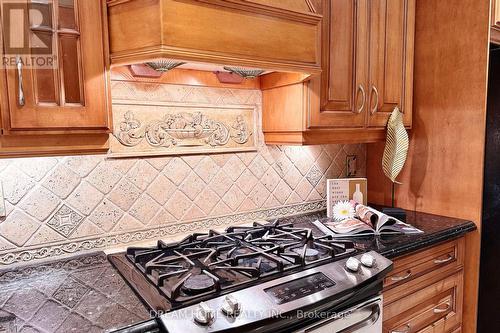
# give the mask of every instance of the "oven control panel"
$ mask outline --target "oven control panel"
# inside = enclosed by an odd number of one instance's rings
[[[263,290],[278,304],[283,304],[307,296],[334,286],[335,282],[322,273],[320,272],[307,276]]]
[[[274,280],[268,281],[196,304],[167,313],[160,317],[161,324],[170,333],[200,333],[233,332],[240,333],[260,323],[278,322],[282,320],[281,325],[288,325],[285,320],[300,320],[287,316],[304,309],[314,309],[315,304],[321,305],[330,300],[334,300],[348,292],[352,292],[369,280],[376,282],[382,279],[392,267],[392,262],[375,252],[371,251],[362,258],[362,254],[357,255],[288,275]]]

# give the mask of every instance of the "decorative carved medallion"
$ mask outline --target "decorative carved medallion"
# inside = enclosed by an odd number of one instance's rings
[[[114,103],[113,110],[116,125],[111,144],[111,154],[118,156],[156,155],[171,154],[185,154],[249,150],[256,150],[256,128],[255,124],[256,112],[255,108],[247,106],[243,107],[168,105],[143,105],[135,103],[134,105]]]

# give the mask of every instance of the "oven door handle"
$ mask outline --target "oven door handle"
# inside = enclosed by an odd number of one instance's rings
[[[299,332],[308,333],[313,333],[319,329],[328,326],[335,325],[335,322],[341,321],[344,316],[348,316],[352,313],[358,311],[369,310],[369,314],[366,318],[351,325],[347,327],[339,329],[338,327],[333,330],[333,332],[340,333],[353,333],[360,329],[364,327],[369,326],[377,322],[380,318],[381,313],[381,309],[379,303],[371,303],[367,304],[342,312],[337,316],[331,319],[310,327],[305,330]]]
[[[350,326],[338,332],[339,333],[352,333],[364,327],[369,326],[373,324],[379,320],[381,312],[380,305],[378,304],[373,304],[369,305],[371,312],[370,316],[365,319]]]
[[[111,332],[113,333],[136,333],[161,332],[160,328],[156,320],[155,319],[151,319],[146,321],[134,324],[114,331]]]

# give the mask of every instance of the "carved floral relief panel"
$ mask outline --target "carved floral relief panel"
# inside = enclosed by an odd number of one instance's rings
[[[258,134],[256,121],[258,117],[257,106],[247,105],[236,106],[218,105],[209,105],[163,102],[119,101],[115,100],[113,104],[114,130],[111,140],[110,151],[111,155],[116,157],[129,156],[173,155],[249,151],[257,149]]]

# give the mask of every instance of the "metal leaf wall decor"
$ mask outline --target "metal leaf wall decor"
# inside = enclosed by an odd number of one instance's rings
[[[391,114],[387,126],[387,134],[385,147],[382,160],[382,168],[385,175],[394,183],[398,183],[396,179],[403,167],[406,161],[409,145],[409,138],[403,123],[403,118],[399,108],[397,106]]]

